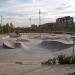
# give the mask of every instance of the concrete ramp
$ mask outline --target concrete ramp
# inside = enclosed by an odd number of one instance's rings
[[[53,51],[58,51],[72,47],[72,44],[65,44],[61,42],[57,41],[44,41],[38,45],[40,47],[52,50]]]
[[[15,46],[14,42],[10,41],[5,41],[3,44],[4,47],[14,49],[15,47]]]
[[[21,42],[8,40],[9,41],[5,41],[3,44],[4,47],[13,49],[16,48],[21,48]]]

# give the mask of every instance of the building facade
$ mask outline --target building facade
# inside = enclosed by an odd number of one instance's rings
[[[55,28],[56,23],[46,23],[38,26],[39,28],[47,31],[47,30],[51,32],[52,32],[56,29]]]
[[[37,28],[37,25],[33,24],[31,26],[32,30],[33,29]]]
[[[56,22],[58,26],[61,25],[65,27],[72,27],[73,25],[73,17],[67,16],[66,17],[58,18],[57,17]]]

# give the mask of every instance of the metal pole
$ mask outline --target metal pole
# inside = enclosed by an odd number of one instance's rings
[[[73,59],[74,57],[74,37],[73,39]]]
[[[2,15],[1,17],[1,27],[2,25]]]
[[[39,8],[39,25],[41,25],[41,12]]]
[[[41,25],[41,12],[39,8],[39,25]],[[40,30],[41,33],[41,28],[39,28]]]
[[[73,54],[72,55],[74,60],[74,44],[75,46],[74,41],[75,41],[74,38],[75,40],[74,33],[73,31]]]
[[[1,16],[1,32],[3,32],[2,23],[3,16]]]
[[[31,16],[29,19],[30,27],[31,25]],[[29,40],[31,35],[29,32]]]
[[[29,19],[30,23],[31,26],[31,16]]]

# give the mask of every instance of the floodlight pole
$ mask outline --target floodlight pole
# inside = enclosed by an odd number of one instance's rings
[[[39,25],[41,25],[41,12],[39,8]]]
[[[2,25],[2,15],[1,17],[1,27]]]
[[[2,24],[3,16],[1,16],[1,32],[3,32]]]
[[[29,19],[30,23],[31,26],[31,16]]]
[[[74,49],[75,41],[74,30],[72,33],[73,45],[73,51],[72,56],[74,60]]]
[[[32,20],[30,16],[29,20],[30,26],[32,25],[31,22]],[[29,32],[29,38],[30,40],[30,35],[31,35]]]
[[[74,40],[75,38],[73,38],[73,60],[74,58]]]
[[[39,25],[41,25],[41,12],[39,8]],[[40,27],[40,32],[41,32],[41,28]],[[40,39],[41,37],[41,33],[40,34]]]

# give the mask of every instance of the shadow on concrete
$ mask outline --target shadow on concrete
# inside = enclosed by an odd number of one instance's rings
[[[2,45],[0,45],[0,50],[7,50],[12,48],[5,47]]]

